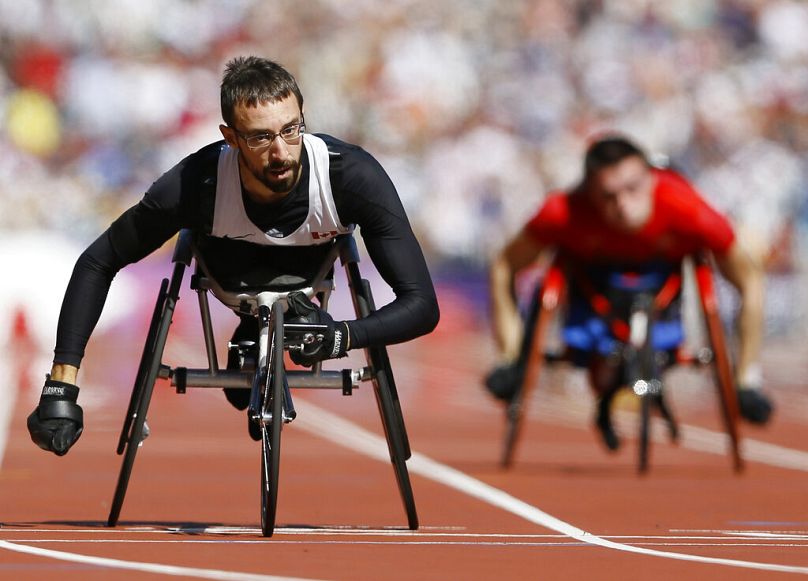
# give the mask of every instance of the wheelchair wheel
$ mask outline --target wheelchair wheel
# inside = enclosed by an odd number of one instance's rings
[[[121,455],[130,436],[130,432],[141,397],[144,389],[146,376],[150,366],[151,356],[154,350],[160,318],[167,294],[168,279],[163,279],[160,288],[147,335],[133,388],[117,448],[117,454]]]
[[[262,441],[261,474],[261,522],[262,534],[267,537],[272,536],[275,526],[279,478],[281,433],[283,424],[283,401],[285,374],[283,359],[283,314],[281,304],[277,301],[273,306],[270,320],[269,349],[266,368],[262,371],[264,383],[261,410],[263,420],[261,424]],[[265,421],[271,414],[271,421]]]
[[[738,420],[739,414],[736,385],[733,376],[732,367],[721,321],[713,284],[712,271],[706,262],[696,263],[696,277],[709,343],[713,353],[713,369],[719,396],[725,428],[730,440],[731,452],[734,468],[737,473],[743,470],[744,463],[739,450]]]
[[[386,391],[390,394],[391,400],[390,418],[395,421],[397,435],[401,440],[404,460],[408,460],[411,456],[411,449],[398,394],[389,358],[386,348],[381,347],[372,349],[370,355],[372,367],[377,371],[377,377],[383,375],[383,382],[387,387]],[[368,280],[363,279],[362,283],[364,295],[367,303],[368,313],[375,311],[375,304]]]
[[[534,387],[539,380],[541,368],[544,363],[544,346],[550,324],[560,300],[564,287],[564,277],[559,267],[553,266],[548,271],[542,288],[537,289],[527,318],[524,337],[519,360],[523,364],[524,372],[517,390],[506,409],[506,433],[500,465],[506,468],[511,467],[516,448],[521,436],[525,406]]]
[[[409,530],[415,530],[419,529],[419,524],[413,491],[406,463],[409,451],[405,445],[406,439],[406,432],[402,432],[403,425],[400,409],[397,405],[397,400],[393,398],[391,388],[385,368],[377,371],[375,379],[373,380],[374,390],[388,445],[389,452],[400,494],[407,516]]]
[[[383,347],[372,347],[367,349],[368,360],[373,370],[373,381],[374,393],[388,447],[388,451],[394,470],[396,480],[407,517],[409,530],[418,530],[419,524],[412,486],[406,462],[411,455],[411,451],[387,350]],[[358,317],[367,317],[376,309],[369,282],[361,278],[357,264],[353,262],[347,265],[347,272],[354,295],[354,305]]]
[[[652,395],[647,392],[640,396],[640,416],[638,462],[638,472],[641,474],[647,473],[649,462],[650,444],[649,440],[650,436],[650,412]]]
[[[636,334],[642,336],[642,342],[638,345],[627,344],[626,348],[624,365],[627,372],[627,385],[635,391],[640,400],[640,414],[638,444],[638,473],[645,474],[649,468],[650,442],[651,410],[654,398],[661,395],[661,380],[657,368],[652,338],[654,313],[653,308],[653,301],[650,297],[641,295],[635,299],[635,305],[630,321],[632,337]]]
[[[130,403],[118,447],[118,453],[124,455],[106,526],[115,526],[118,522],[138,448],[148,434],[145,425],[146,417],[155,384],[159,374],[162,357],[177,300],[185,266],[181,263],[175,263],[170,285],[163,280],[153,316]]]

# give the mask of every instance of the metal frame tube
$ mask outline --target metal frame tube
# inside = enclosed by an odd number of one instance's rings
[[[207,291],[202,288],[197,291],[204,338],[210,374],[214,376],[218,374],[219,368],[211,320]]]
[[[185,369],[185,386],[189,388],[252,388],[253,373],[230,370],[219,370],[216,375],[211,374],[209,370],[201,369]],[[342,389],[344,381],[343,371],[323,371],[319,374],[315,374],[305,371],[291,370],[286,372],[289,388],[332,389]],[[176,373],[172,373],[171,386],[176,387]],[[357,375],[355,382],[360,379],[361,373]]]

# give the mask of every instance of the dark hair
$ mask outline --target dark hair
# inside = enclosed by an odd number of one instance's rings
[[[227,125],[233,126],[233,112],[237,103],[243,103],[249,106],[255,106],[260,102],[276,102],[294,94],[301,109],[303,105],[303,97],[293,76],[279,64],[264,58],[250,56],[248,57],[237,57],[227,62],[221,85],[221,92],[220,96],[222,117]]]
[[[597,140],[592,143],[587,150],[584,162],[584,179],[589,179],[598,171],[606,167],[612,166],[630,157],[639,157],[646,165],[650,165],[646,154],[636,145],[625,137],[619,136],[608,136]]]

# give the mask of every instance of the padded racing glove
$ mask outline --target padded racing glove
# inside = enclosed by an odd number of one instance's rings
[[[741,386],[738,390],[738,398],[740,413],[742,417],[750,423],[763,425],[769,421],[774,406],[770,399],[757,388],[747,387]]]
[[[58,456],[63,456],[78,439],[83,431],[83,409],[76,403],[79,391],[77,386],[61,381],[52,380],[48,374],[46,378],[38,406],[27,418],[27,425],[32,441],[44,450],[53,452]]]
[[[517,362],[498,365],[486,375],[484,383],[488,391],[496,398],[509,403],[514,397],[519,389],[520,385],[524,378],[524,367]]]
[[[319,361],[336,358],[345,357],[350,345],[349,331],[347,323],[343,321],[335,322],[331,316],[324,310],[316,306],[303,292],[295,291],[287,296],[288,309],[284,319],[286,323],[299,324],[318,324],[327,326],[322,341],[302,345],[302,349],[290,351],[290,357],[294,363],[308,367]]]

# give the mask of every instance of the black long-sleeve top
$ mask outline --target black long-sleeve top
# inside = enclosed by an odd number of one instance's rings
[[[87,343],[100,315],[114,276],[122,268],[147,256],[185,227],[193,230],[204,251],[207,265],[218,281],[233,286],[250,283],[252,278],[288,274],[308,279],[320,268],[327,245],[305,246],[262,246],[247,242],[210,236],[215,200],[218,156],[223,142],[215,142],[188,156],[158,179],[149,189],[141,201],[126,211],[82,253],[76,264],[65,295],[58,323],[54,362],[79,366]],[[394,186],[380,164],[363,149],[326,135],[318,135],[327,143],[330,160],[330,179],[337,212],[342,224],[357,225],[370,257],[379,273],[395,294],[395,299],[367,318],[348,322],[352,348],[403,342],[429,332],[437,325],[439,314],[437,299],[424,257]],[[295,188],[278,203],[256,204],[243,195],[248,216],[261,230],[283,236],[297,230],[308,214],[309,161],[303,148],[301,177]]]

